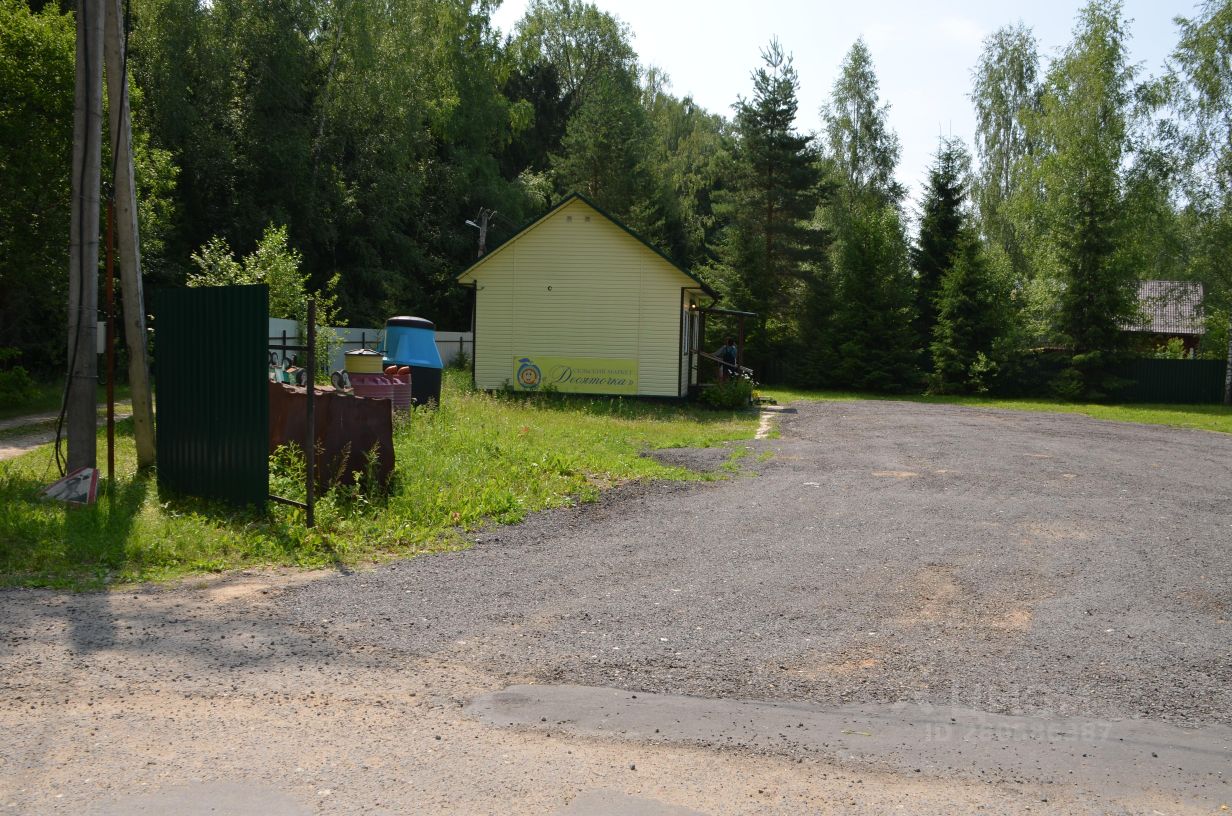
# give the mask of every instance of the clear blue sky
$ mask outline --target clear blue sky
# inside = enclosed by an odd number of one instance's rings
[[[730,116],[736,97],[751,94],[750,72],[760,63],[759,50],[775,35],[793,56],[800,80],[798,127],[804,132],[821,129],[820,106],[826,100],[843,57],[856,37],[863,35],[873,55],[884,101],[890,102],[890,122],[903,144],[898,178],[917,194],[941,133],[952,133],[971,143],[975,123],[969,98],[970,76],[985,36],[1001,26],[1021,20],[1035,30],[1045,60],[1058,52],[1069,40],[1080,0],[1043,0],[1011,2],[968,0],[849,0],[843,3],[788,0],[592,0],[628,24],[634,35],[634,45],[644,65],[656,65],[669,75],[676,95],[690,95],[707,109]],[[1130,54],[1145,75],[1159,73],[1176,40],[1175,15],[1194,16],[1197,4],[1183,0],[1128,0],[1123,7],[1131,22]],[[493,19],[497,27],[509,34],[526,7],[526,0],[505,0]]]

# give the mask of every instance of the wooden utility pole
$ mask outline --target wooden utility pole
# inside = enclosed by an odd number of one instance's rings
[[[114,191],[122,290],[125,339],[129,354],[128,376],[131,396],[138,467],[143,469],[155,463],[154,423],[147,356],[147,339],[138,229],[129,99],[126,70],[124,20],[121,0],[102,0],[105,4],[105,52],[108,87],[111,145],[115,163]],[[91,0],[81,0],[84,8]]]
[[[100,0],[80,0],[77,17],[75,91],[68,313],[68,379],[65,407],[68,445],[67,471],[96,466],[97,315],[99,198],[101,151],[103,42],[104,16]]]
[[[478,222],[467,220],[466,225],[476,228],[479,232],[477,257],[482,257],[486,251],[486,239],[490,218],[496,214],[496,211],[481,207],[477,216]]]

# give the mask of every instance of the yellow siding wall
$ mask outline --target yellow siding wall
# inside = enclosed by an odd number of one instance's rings
[[[514,355],[638,359],[639,395],[680,396],[680,363],[681,289],[697,284],[584,202],[575,200],[497,250],[461,280],[478,284],[475,335],[475,375],[478,388],[499,390],[512,376]]]

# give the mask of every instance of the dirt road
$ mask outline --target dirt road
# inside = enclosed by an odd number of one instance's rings
[[[758,473],[711,484],[627,486],[591,506],[542,515],[519,527],[491,531],[471,550],[341,575],[242,575],[107,595],[0,592],[0,813],[520,813],[603,814],[768,813],[1218,813],[1232,802],[1232,515],[1225,511],[1232,437],[1056,416],[879,402],[804,405],[782,424],[782,439],[751,444]],[[704,468],[719,459],[714,452],[668,452]]]

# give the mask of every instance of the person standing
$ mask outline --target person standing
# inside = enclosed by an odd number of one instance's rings
[[[733,336],[726,337],[724,345],[716,352],[716,356],[722,361],[719,372],[719,379],[721,383],[729,377],[733,376],[737,373],[738,349]]]

